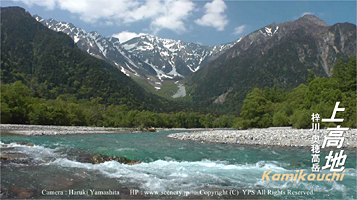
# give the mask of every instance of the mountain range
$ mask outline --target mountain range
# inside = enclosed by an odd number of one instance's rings
[[[65,33],[72,38],[79,48],[93,56],[104,60],[118,67],[122,72],[128,76],[135,76],[146,80],[157,89],[161,89],[162,81],[167,80],[180,80],[190,75],[198,70],[230,48],[238,41],[218,46],[204,46],[193,43],[187,43],[179,40],[165,39],[149,35],[144,35],[130,40],[120,44],[119,39],[114,37],[105,37],[99,34],[95,31],[91,32],[87,32],[83,29],[76,27],[72,23],[60,22],[53,19],[46,20],[35,14],[33,17],[47,27],[52,30]]]

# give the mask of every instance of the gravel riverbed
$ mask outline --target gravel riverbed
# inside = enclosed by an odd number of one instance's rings
[[[149,130],[141,130],[137,128],[127,128],[123,127],[119,128],[109,127],[99,127],[77,126],[66,126],[44,125],[32,125],[10,124],[0,124],[0,131],[2,134],[11,133],[11,134],[26,135],[39,136],[44,135],[48,136],[57,135],[80,134],[97,134],[120,133],[134,133],[149,132]],[[156,131],[193,131],[208,130],[210,129],[196,128],[189,129],[179,128],[157,128]]]
[[[6,124],[0,124],[0,129],[1,133],[10,133],[24,135],[56,135],[79,134],[90,134],[113,133],[119,133],[138,132],[142,132],[134,129],[124,128],[119,128],[97,127],[75,126],[57,126],[47,125],[49,126],[43,125],[28,125]]]
[[[180,140],[186,140],[199,141],[213,143],[238,144],[251,145],[281,146],[298,147],[306,147],[311,146],[312,142],[312,136],[315,134],[319,136],[321,146],[324,139],[324,137],[328,135],[328,131],[324,129],[325,130],[314,131],[307,129],[279,128],[266,128],[264,129],[234,130],[222,130],[200,131],[196,131],[180,133],[170,134],[167,137]],[[350,148],[356,148],[357,144],[357,129],[351,129],[344,132],[344,140],[343,147]]]

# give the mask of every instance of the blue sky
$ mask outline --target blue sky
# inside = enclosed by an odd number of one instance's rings
[[[37,14],[46,19],[52,18],[58,21],[72,22],[75,26],[85,29],[87,31],[96,31],[105,36],[116,35],[122,41],[126,40],[139,34],[149,34],[164,38],[179,39],[183,41],[199,43],[205,45],[216,45],[231,42],[249,33],[273,22],[278,23],[285,21],[292,21],[297,19],[305,13],[312,13],[327,23],[331,25],[342,22],[348,22],[356,24],[356,1],[225,1],[221,0],[205,1],[177,0],[118,0],[114,1],[104,0],[17,0],[19,1],[1,0],[1,6],[19,6],[23,7],[32,14]]]

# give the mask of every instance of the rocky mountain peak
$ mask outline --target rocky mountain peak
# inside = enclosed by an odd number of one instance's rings
[[[303,16],[296,21],[301,21],[313,23],[317,25],[327,27],[331,25],[329,25],[319,18],[314,15],[310,14],[307,14]]]

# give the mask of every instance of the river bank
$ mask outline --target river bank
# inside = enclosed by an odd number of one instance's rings
[[[328,130],[321,130],[318,132],[313,132],[307,129],[279,128],[268,128],[264,129],[235,130],[222,130],[200,131],[195,131],[180,133],[171,134],[166,137],[181,140],[186,140],[199,141],[211,143],[237,144],[252,145],[278,146],[301,147],[307,147],[311,146],[312,142],[312,136],[315,134],[319,136],[320,140],[320,145],[322,144],[324,137],[328,134]],[[344,132],[344,147],[351,148],[356,148],[357,144],[357,129],[352,129]]]
[[[77,126],[66,126],[44,125],[32,125],[10,124],[0,124],[0,132],[3,134],[8,133],[13,134],[38,136],[45,135],[49,136],[54,135],[59,135],[82,134],[99,134],[122,133],[134,133],[149,132],[149,130],[141,130],[138,128],[126,128],[120,127],[122,128],[108,127],[99,127]],[[156,131],[193,131],[208,130],[206,129],[198,128],[194,129],[174,128],[157,128]]]

